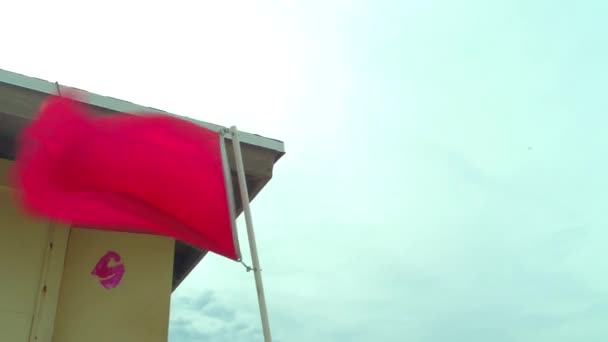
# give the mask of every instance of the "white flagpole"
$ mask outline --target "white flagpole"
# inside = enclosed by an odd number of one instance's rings
[[[262,279],[260,266],[252,220],[250,207],[250,203],[243,162],[237,127],[233,126],[231,128],[233,146],[236,165],[242,205],[246,223],[250,249],[256,286],[263,331],[264,339],[265,342],[272,342],[266,304]]]

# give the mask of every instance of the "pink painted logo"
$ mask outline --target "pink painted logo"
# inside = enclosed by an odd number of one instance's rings
[[[103,287],[107,289],[111,289],[117,287],[120,283],[122,279],[125,269],[124,265],[121,261],[121,256],[117,253],[113,251],[108,251],[105,255],[101,257],[91,273],[94,276],[98,277],[100,283]]]

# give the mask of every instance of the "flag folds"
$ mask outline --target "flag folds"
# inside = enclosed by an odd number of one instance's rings
[[[17,155],[13,174],[19,200],[25,209],[31,214],[85,228],[165,235],[235,260],[240,257],[234,223],[231,198],[229,173],[226,169],[222,134],[175,117],[155,113],[94,115],[78,102],[68,97],[52,96],[46,100],[36,118],[23,130],[17,145]]]

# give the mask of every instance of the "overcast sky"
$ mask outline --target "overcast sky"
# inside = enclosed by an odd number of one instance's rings
[[[604,341],[608,338],[608,264],[604,250],[608,237],[606,207],[608,200],[607,126],[608,34],[607,1],[334,1],[330,0],[282,1],[103,1],[90,8],[82,1],[17,1],[2,7],[0,68],[220,124],[237,124],[242,130],[284,140],[288,154],[276,164],[274,178],[252,205],[273,333],[276,341],[417,341],[421,342]],[[170,342],[219,341],[262,341],[253,276],[233,262],[209,254],[174,294],[171,312]],[[241,242],[247,240],[241,224]]]

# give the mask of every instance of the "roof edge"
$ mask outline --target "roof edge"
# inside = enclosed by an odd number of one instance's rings
[[[161,110],[110,97],[100,95],[72,87],[61,85],[44,80],[0,69],[0,83],[4,83],[23,88],[51,95],[57,94],[58,87],[68,89],[73,89],[77,90],[85,95],[86,99],[85,103],[117,112],[156,112],[182,118],[195,123],[212,130],[219,131],[228,128],[222,126],[171,113]],[[241,142],[252,145],[275,151],[281,155],[285,153],[284,143],[281,141],[245,132],[239,132]],[[231,139],[231,135],[226,135],[227,138]]]

